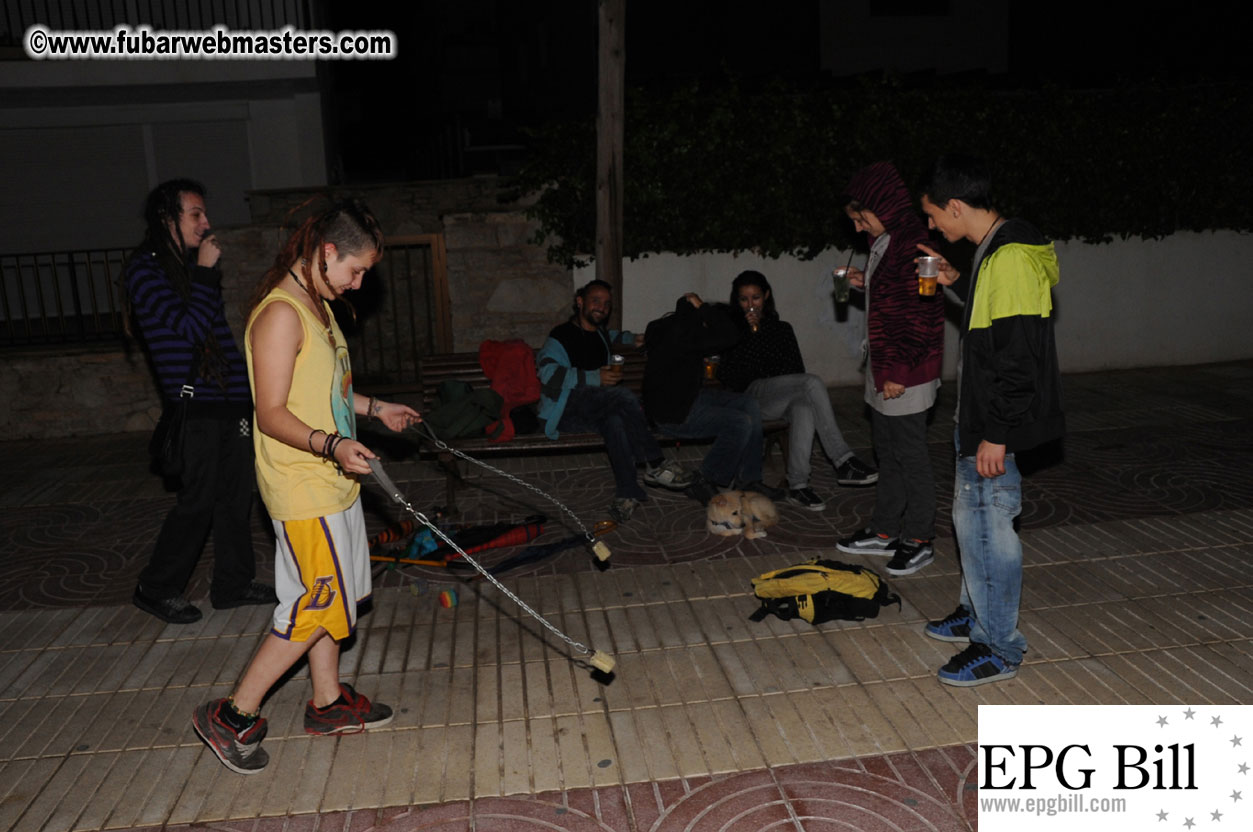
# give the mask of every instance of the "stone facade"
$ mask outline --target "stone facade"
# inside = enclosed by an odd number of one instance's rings
[[[570,271],[547,261],[545,250],[529,242],[537,227],[524,216],[525,205],[501,202],[502,184],[496,177],[474,177],[469,179],[333,189],[333,198],[360,197],[372,208],[389,237],[439,233],[444,239],[454,352],[475,350],[483,339],[520,338],[539,347],[550,328],[567,316],[573,289]],[[7,368],[0,381],[0,393],[8,404],[0,423],[6,435],[15,438],[67,436],[151,429],[160,413],[160,401],[141,349],[135,343],[125,347],[51,348],[13,351],[6,355]],[[258,191],[249,195],[251,224],[217,229],[222,245],[223,292],[231,325],[241,346],[247,302],[258,279],[272,263],[284,237],[281,227],[291,211],[306,202],[314,192],[304,190]]]
[[[525,203],[503,203],[504,190],[498,177],[482,177],[331,190],[333,198],[359,198],[367,203],[388,235],[442,234],[445,244],[454,351],[474,351],[483,339],[521,338],[538,348],[551,328],[566,317],[573,292],[570,271],[547,261],[545,249],[529,242],[539,226],[524,216]],[[272,191],[253,194],[250,198],[254,223],[277,225],[310,196],[307,191]]]

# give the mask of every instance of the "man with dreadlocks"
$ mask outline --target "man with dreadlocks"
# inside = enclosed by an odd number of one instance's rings
[[[249,524],[254,484],[250,393],[245,365],[227,323],[218,264],[221,252],[206,215],[203,185],[186,178],[163,182],[148,195],[145,208],[146,236],[128,262],[124,280],[130,310],[151,361],[166,408],[190,393],[177,502],[164,521],[150,559],[138,579],[132,602],[138,607],[168,623],[185,624],[200,620],[202,613],[183,596],[211,527],[214,539],[214,566],[209,598],[215,610],[278,601],[272,587],[255,582],[255,561]]]

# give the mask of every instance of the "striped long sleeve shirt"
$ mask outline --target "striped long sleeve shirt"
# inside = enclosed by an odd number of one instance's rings
[[[221,275],[218,269],[191,265],[190,295],[185,300],[166,276],[152,252],[138,253],[127,266],[126,283],[134,317],[152,362],[162,394],[167,401],[177,399],[197,353],[211,331],[217,342],[226,365],[218,369],[223,387],[205,365],[213,359],[206,355],[194,383],[196,403],[251,403],[251,396],[245,363],[228,325],[220,285]]]

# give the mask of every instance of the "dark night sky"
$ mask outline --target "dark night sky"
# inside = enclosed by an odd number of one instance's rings
[[[595,113],[597,9],[594,0],[531,0],[521,3],[504,0],[417,0],[400,7],[334,4],[329,22],[334,29],[388,28],[399,35],[401,55],[392,62],[341,62],[324,65],[332,84],[326,107],[332,146],[349,165],[348,180],[423,178],[453,174],[432,164],[467,131],[471,145],[505,149],[523,142],[520,128],[556,117]],[[1112,14],[1095,4],[1012,2],[1008,30],[1009,75],[971,79],[999,86],[1034,86],[1049,83],[1085,88],[1149,83],[1176,84],[1252,78],[1243,31],[1207,14]],[[820,73],[819,0],[725,3],[627,0],[627,84],[648,88],[697,77],[786,78],[807,84],[839,82]],[[871,0],[869,7],[877,16],[944,12],[968,5],[942,1]],[[910,78],[921,84],[948,80],[915,72]],[[491,161],[489,152],[465,161],[467,165]]]

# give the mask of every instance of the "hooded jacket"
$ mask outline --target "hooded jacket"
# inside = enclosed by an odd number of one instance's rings
[[[962,364],[958,414],[959,456],[975,455],[980,441],[1006,445],[1009,452],[1026,450],[1063,435],[1065,429],[1061,403],[1060,374],[1053,326],[1051,290],[1059,281],[1059,267],[1054,249],[1033,226],[1022,220],[1009,220],[996,229],[982,260],[976,265],[965,313],[962,342]]]
[[[869,312],[867,327],[871,367],[876,390],[882,392],[885,381],[892,381],[907,387],[927,383],[940,376],[943,351],[943,295],[919,296],[915,259],[919,254],[916,244],[929,242],[926,230],[912,206],[909,194],[899,174],[890,162],[878,162],[854,174],[847,190],[847,194],[876,216],[890,236],[889,244],[870,281]]]
[[[703,384],[705,356],[718,354],[736,344],[742,336],[725,306],[704,302],[698,309],[684,297],[677,300],[675,312],[648,323],[645,338],[647,356],[642,390],[645,413],[654,424],[681,424],[686,420]]]

